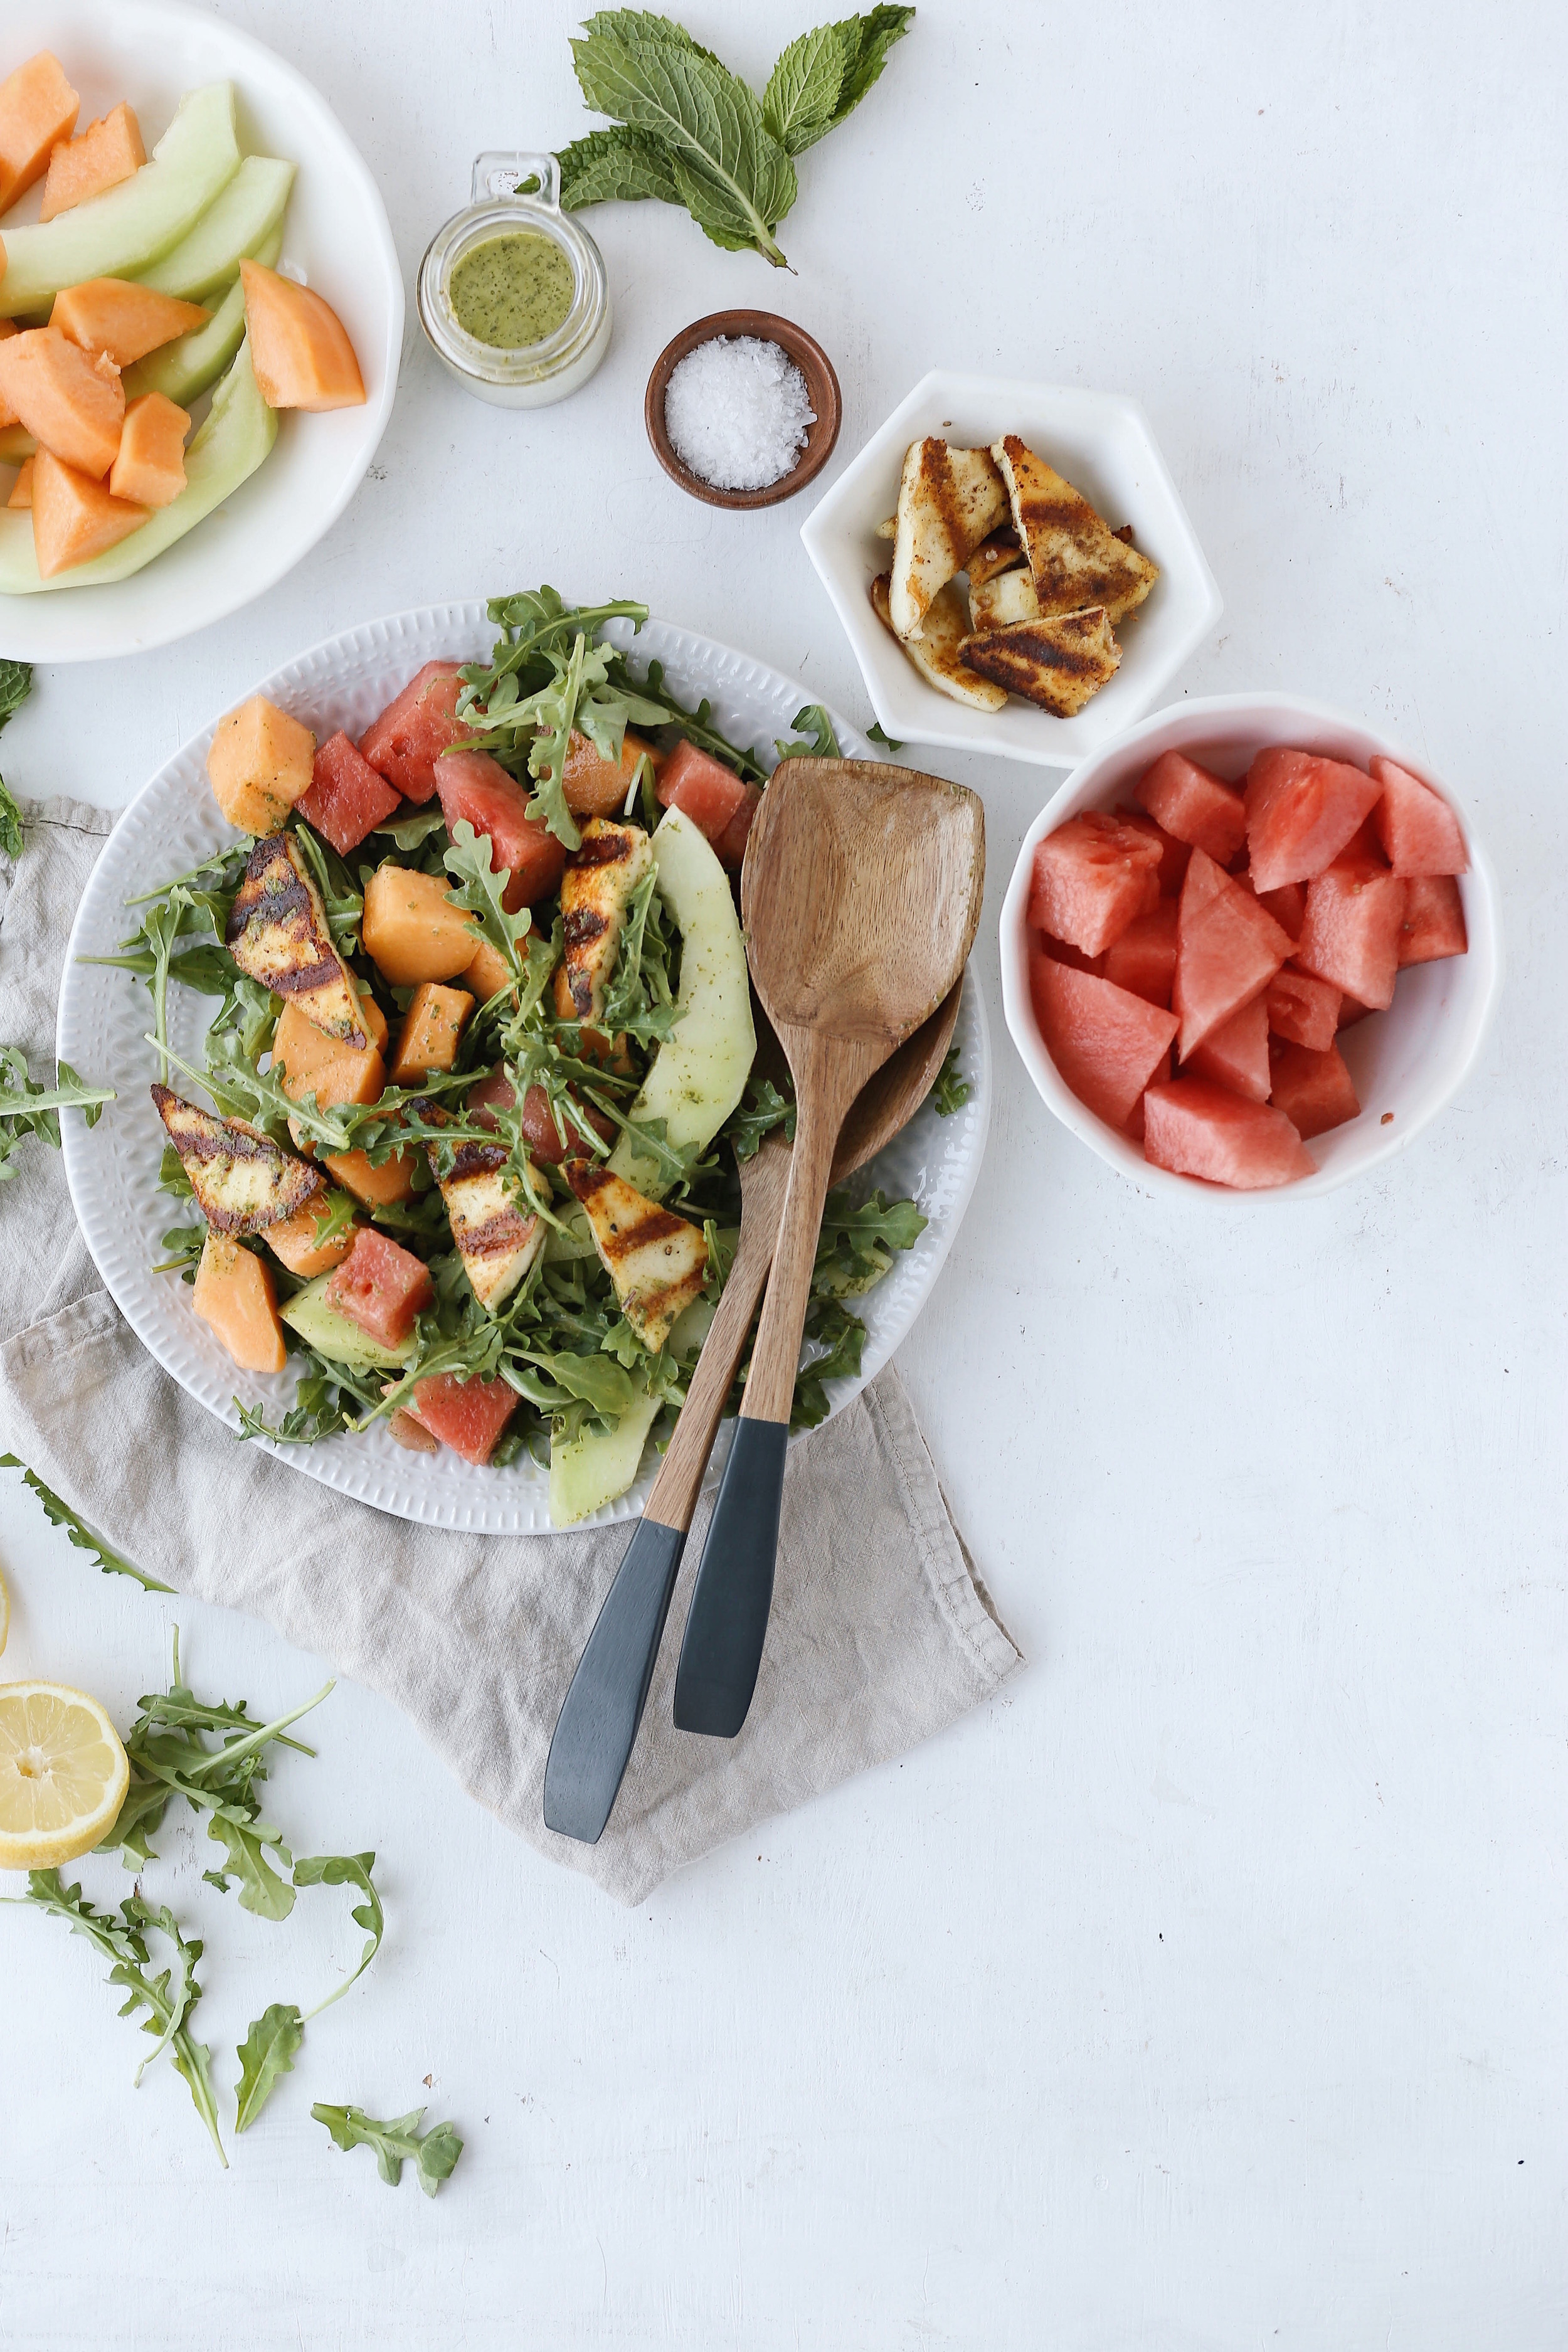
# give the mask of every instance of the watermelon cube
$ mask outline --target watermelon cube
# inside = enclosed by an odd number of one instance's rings
[[[1342,1032],[1369,1016],[1373,1008],[1359,1003],[1353,997],[1342,993],[1337,1024],[1337,1032]]]
[[[1146,1086],[1166,1057],[1177,1026],[1174,1015],[1106,981],[1058,963],[1032,941],[1031,986],[1035,1010],[1048,1053],[1065,1082],[1084,1104],[1113,1128],[1124,1129]]]
[[[1282,1111],[1266,1103],[1256,1103],[1206,1079],[1184,1076],[1169,1083],[1151,1086],[1143,1097],[1145,1159],[1152,1164],[1236,1189],[1269,1189],[1316,1172],[1292,1122]]]
[[[364,758],[344,731],[340,730],[321,743],[315,751],[311,784],[296,804],[299,814],[344,857],[399,805],[399,795]]]
[[[1392,1003],[1409,884],[1392,874],[1374,847],[1363,835],[1309,885],[1303,929],[1293,960],[1300,969],[1334,985],[1370,1009],[1384,1009]]]
[[[711,842],[718,842],[746,802],[748,786],[729,767],[689,740],[682,740],[664,761],[656,791],[662,805],[679,807]]]
[[[1142,776],[1134,794],[1138,803],[1170,836],[1202,849],[1221,866],[1228,866],[1244,847],[1247,838],[1247,807],[1242,793],[1175,750],[1163,752]]]
[[[1263,990],[1291,952],[1292,941],[1243,882],[1226,875],[1203,850],[1194,849],[1179,906],[1177,954],[1172,1003],[1181,1024],[1178,1055],[1184,1063],[1208,1036]]]
[[[519,1402],[518,1394],[505,1380],[477,1377],[465,1381],[453,1373],[441,1373],[416,1382],[408,1409],[421,1426],[475,1466],[485,1466]]]
[[[460,665],[448,661],[429,661],[368,727],[358,746],[365,760],[405,797],[419,803],[427,802],[436,790],[435,761],[471,730],[458,719],[456,707],[460,686]]]
[[[1273,889],[1257,893],[1259,901],[1293,940],[1300,939],[1305,914],[1305,884],[1296,882],[1282,885]]]
[[[1029,923],[1095,958],[1159,899],[1160,845],[1144,832],[1104,812],[1088,811],[1067,821],[1036,847]]]
[[[1320,1052],[1299,1044],[1276,1040],[1270,1049],[1271,1099],[1275,1107],[1283,1112],[1302,1138],[1316,1136],[1357,1117],[1361,1108],[1348,1068],[1335,1043]]]
[[[1268,1019],[1267,995],[1261,992],[1210,1034],[1184,1066],[1184,1074],[1209,1079],[1255,1102],[1267,1102],[1269,1095]]]
[[[1050,959],[1074,970],[1103,977],[1108,959],[1108,951],[1093,958],[1086,957],[1077,949],[1046,933],[1035,932],[1031,934],[1031,950],[1037,949]]]
[[[732,872],[740,870],[752,826],[763,796],[761,788],[748,782],[744,787],[745,797],[721,833],[712,838],[712,845],[721,864]]]
[[[1398,946],[1398,961],[1400,968],[1468,952],[1468,936],[1458,882],[1450,876],[1438,874],[1413,877],[1405,883],[1406,898]]]
[[[1348,764],[1295,750],[1273,747],[1258,753],[1247,773],[1245,798],[1251,881],[1258,895],[1292,881],[1307,881],[1323,871],[1347,845],[1378,802],[1382,788],[1369,774]]]
[[[1137,918],[1106,952],[1102,961],[1105,979],[1163,1009],[1170,1008],[1176,958],[1178,904],[1174,898],[1162,898],[1152,911]]]
[[[1119,805],[1116,814],[1120,820],[1158,842],[1162,852],[1159,877],[1161,896],[1179,898],[1191,852],[1191,845],[1170,835],[1143,811]]]
[[[528,815],[529,793],[487,752],[466,751],[445,753],[434,765],[435,785],[449,831],[463,820],[491,841],[491,872],[510,871],[510,879],[502,898],[506,911],[514,912],[552,894],[559,887],[568,855],[564,845],[550,834],[542,819]]]
[[[1465,873],[1469,864],[1458,822],[1451,808],[1437,793],[1394,761],[1376,754],[1370,762],[1372,775],[1383,790],[1373,816],[1378,837],[1394,873],[1404,876],[1454,876]]]
[[[1337,987],[1286,964],[1270,983],[1266,995],[1268,1029],[1277,1036],[1316,1052],[1324,1052],[1331,1045],[1339,1025],[1342,996]]]
[[[325,1294],[332,1306],[353,1320],[368,1335],[389,1348],[400,1348],[413,1330],[418,1314],[434,1303],[434,1286],[428,1269],[419,1258],[372,1226],[359,1227],[351,1250],[328,1278]]]

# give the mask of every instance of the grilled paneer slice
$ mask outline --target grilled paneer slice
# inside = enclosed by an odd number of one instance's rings
[[[954,700],[982,710],[1000,709],[1006,701],[1006,692],[966,667],[958,651],[969,632],[968,616],[957,584],[951,582],[942,589],[928,609],[921,636],[901,641],[903,652],[933,687]],[[879,616],[891,632],[889,574],[881,574],[871,583],[870,599]]]
[[[494,1314],[524,1278],[543,1249],[547,1230],[542,1218],[522,1207],[505,1173],[510,1153],[504,1146],[467,1143],[457,1150],[450,1176],[437,1176],[455,1241],[475,1295],[485,1307]]]
[[[596,817],[583,826],[581,845],[569,863],[560,889],[564,937],[563,969],[574,1018],[597,1023],[602,1015],[605,993],[616,963],[626,911],[636,888],[654,864],[649,836],[640,826]]]
[[[978,585],[971,574],[969,603],[972,628],[976,634],[1038,616],[1040,607],[1033,579],[1026,566],[1020,563],[1017,568],[994,573]]]
[[[972,551],[965,566],[972,592],[998,575],[1025,565],[1025,556],[1015,531],[1009,526],[993,532]]]
[[[910,445],[900,479],[889,602],[894,633],[905,640],[924,633],[925,618],[940,591],[964,567],[971,553],[1008,517],[1006,487],[990,451],[952,447],[940,437],[930,436]]]
[[[356,992],[344,961],[333,944],[321,898],[292,837],[280,832],[257,843],[231,909],[225,937],[240,970],[299,1008],[315,1027],[359,1050],[368,1044]]]
[[[1058,717],[1074,717],[1117,670],[1121,656],[1104,608],[1099,606],[1078,612],[1027,620],[964,639],[963,660],[984,675]]]
[[[605,1168],[581,1159],[566,1162],[563,1173],[586,1214],[601,1260],[609,1274],[625,1317],[649,1351],[658,1351],[681,1312],[701,1293],[707,1272],[707,1244],[701,1230],[651,1201]]]
[[[1086,499],[1017,436],[1009,434],[994,445],[992,453],[1007,485],[1013,522],[1027,556],[1042,614],[1067,614],[1101,605],[1113,626],[1146,597],[1159,575],[1157,565],[1111,531]]]
[[[206,1112],[156,1083],[150,1091],[209,1227],[230,1237],[259,1232],[288,1219],[326,1190],[326,1178],[310,1161],[288,1152],[247,1122]]]

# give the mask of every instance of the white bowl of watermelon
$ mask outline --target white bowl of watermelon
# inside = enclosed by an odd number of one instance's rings
[[[1001,915],[1003,995],[1007,1026],[1040,1095],[1059,1118],[1105,1160],[1152,1190],[1260,1202],[1320,1195],[1401,1151],[1455,1096],[1478,1059],[1501,989],[1498,885],[1467,811],[1451,788],[1375,729],[1323,705],[1282,694],[1248,694],[1197,699],[1151,716],[1086,761],[1046,805],[1024,841]]]

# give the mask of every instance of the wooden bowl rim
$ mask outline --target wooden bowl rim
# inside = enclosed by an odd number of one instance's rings
[[[652,449],[666,472],[689,494],[710,506],[744,510],[769,506],[793,496],[821,473],[836,446],[842,420],[842,394],[833,364],[816,340],[789,320],[761,310],[737,310],[710,314],[691,323],[672,338],[656,360],[645,394],[645,423]],[[700,344],[720,337],[752,336],[779,344],[805,374],[816,417],[798,463],[772,484],[754,490],[728,489],[706,481],[680,460],[670,443],[665,422],[665,394],[675,366]]]

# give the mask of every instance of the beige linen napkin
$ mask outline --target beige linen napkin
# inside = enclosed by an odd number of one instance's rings
[[[679,1734],[670,1719],[674,1666],[707,1512],[693,1529],[637,1748],[609,1826],[593,1849],[549,1832],[540,1811],[544,1762],[563,1695],[629,1537],[625,1524],[548,1538],[479,1537],[409,1524],[334,1494],[228,1432],[162,1371],[118,1314],[78,1233],[58,1155],[29,1140],[0,1193],[0,1447],[17,1455],[116,1548],[175,1589],[248,1612],[397,1701],[475,1797],[538,1848],[629,1903],[723,1839],[905,1750],[988,1696],[1019,1661],[952,1523],[902,1384],[891,1366],[793,1455],[786,1478],[773,1626],[746,1728],[732,1744]],[[110,818],[95,808],[58,801],[26,812],[26,847],[14,870],[0,857],[0,1043],[23,1045],[37,1076],[52,1069],[56,1002],[68,929]],[[134,1074],[83,1070],[83,1078],[126,1085]]]

